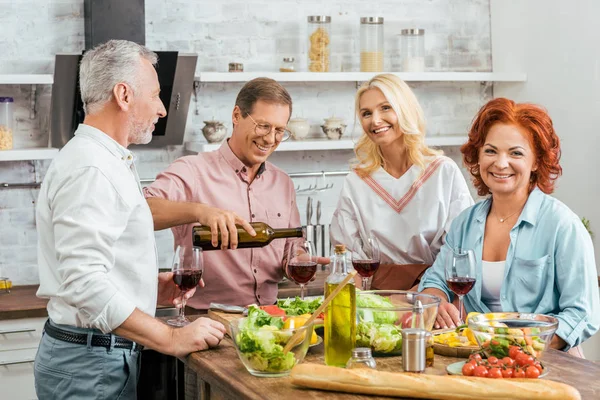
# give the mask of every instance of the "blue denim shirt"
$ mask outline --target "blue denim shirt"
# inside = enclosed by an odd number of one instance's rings
[[[600,328],[600,304],[593,245],[589,234],[577,215],[561,202],[536,188],[531,193],[518,220],[510,232],[510,243],[507,254],[505,271],[499,299],[503,310],[551,315],[559,319],[559,325],[556,334],[567,342],[566,350],[581,343],[593,335]],[[482,253],[485,224],[491,204],[491,197],[463,211],[452,223],[444,244],[433,266],[426,271],[419,286],[420,291],[429,287],[440,289],[452,300],[453,295],[446,284],[444,266],[449,251],[453,248],[474,249],[477,265],[477,278],[474,288],[463,298],[466,312],[491,312],[481,299],[482,281]]]

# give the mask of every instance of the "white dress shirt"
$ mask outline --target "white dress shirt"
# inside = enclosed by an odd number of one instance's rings
[[[433,264],[452,221],[460,212],[473,204],[466,182],[457,165],[449,157],[439,156],[433,163],[440,164],[430,173],[424,172],[418,167],[413,165],[408,171],[399,178],[393,177],[380,167],[366,181],[352,171],[346,178],[332,222],[330,234],[333,245],[340,243],[351,248],[353,239],[358,236],[364,239],[370,234],[376,238],[380,247],[382,264]]]
[[[50,298],[47,308],[49,316],[55,323],[87,328],[96,328],[105,333],[112,331],[123,323],[136,308],[154,317],[156,308],[158,267],[152,216],[141,189],[132,153],[101,131],[88,125],[80,124],[75,134],[53,161],[44,179],[37,202],[36,221],[38,236],[38,257],[40,280],[38,297]]]

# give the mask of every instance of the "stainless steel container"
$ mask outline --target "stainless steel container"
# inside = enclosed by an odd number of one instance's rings
[[[415,372],[419,373],[425,371],[426,365],[426,350],[428,337],[432,334],[424,329],[417,329],[411,328],[402,330],[402,365],[405,372]]]

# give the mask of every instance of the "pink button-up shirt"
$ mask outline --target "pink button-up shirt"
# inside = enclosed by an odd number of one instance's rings
[[[263,164],[253,182],[249,183],[246,168],[230,149],[228,143],[224,143],[218,150],[180,158],[158,175],[156,181],[144,190],[146,198],[153,197],[182,202],[197,202],[232,211],[249,221],[265,222],[274,228],[300,227],[300,219],[293,182],[286,173],[269,162]],[[275,240],[264,248],[208,251],[203,252],[205,270],[203,276],[205,287],[197,290],[195,296],[186,304],[198,309],[207,309],[210,302],[240,305],[257,304],[273,304],[277,297],[277,283],[282,280],[285,240]],[[191,245],[193,223],[172,228],[176,244]]]

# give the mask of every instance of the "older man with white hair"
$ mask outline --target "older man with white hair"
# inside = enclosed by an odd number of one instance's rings
[[[39,399],[135,399],[141,345],[167,354],[181,356],[217,345],[223,337],[224,325],[203,317],[182,328],[172,328],[153,318],[157,304],[173,304],[179,292],[172,281],[172,273],[158,273],[152,215],[142,193],[132,154],[127,148],[130,144],[150,143],[154,126],[166,111],[159,97],[160,88],[155,68],[158,56],[143,46],[123,40],[112,40],[85,53],[80,66],[80,85],[86,116],[71,139],[51,164],[40,191],[37,207],[36,220],[39,239],[38,252],[40,280],[39,297],[50,298],[47,308],[49,316],[35,362],[35,384]]]

